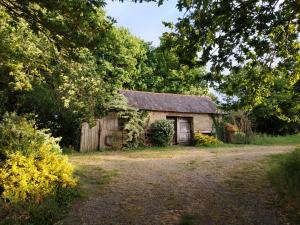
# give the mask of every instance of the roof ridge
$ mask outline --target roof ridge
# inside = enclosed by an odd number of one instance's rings
[[[145,93],[156,94],[171,95],[187,96],[196,97],[204,98],[208,98],[208,99],[212,100],[210,96],[204,95],[198,95],[186,94],[170,93],[156,92],[144,91],[132,90],[128,90],[120,89],[120,91],[135,92],[140,92]]]

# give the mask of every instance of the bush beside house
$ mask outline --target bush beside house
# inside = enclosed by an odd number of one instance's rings
[[[167,146],[171,144],[173,137],[174,133],[174,129],[172,124],[170,121],[166,120],[158,120],[151,124],[150,130],[151,136],[151,140],[154,145],[161,146]]]
[[[194,136],[194,141],[196,146],[205,146],[216,145],[221,143],[222,142],[218,140],[218,139],[213,136],[206,135],[201,133],[196,133]]]

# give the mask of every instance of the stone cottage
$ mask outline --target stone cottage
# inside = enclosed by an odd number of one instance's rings
[[[210,97],[205,96],[185,95],[179,94],[159,93],[136,91],[131,91],[123,90],[119,92],[127,98],[128,104],[140,110],[144,110],[149,112],[147,127],[149,127],[154,121],[164,119],[170,120],[174,125],[175,135],[174,133],[173,144],[182,144],[186,145],[190,143],[195,132],[199,132],[209,134],[213,132],[213,123],[212,116],[217,115],[217,109],[215,104]],[[80,151],[96,150],[97,149],[111,147],[113,139],[117,138],[121,140],[125,138],[121,128],[122,126],[115,113],[111,113],[96,121],[96,126],[90,129],[87,123],[82,124],[81,136]]]

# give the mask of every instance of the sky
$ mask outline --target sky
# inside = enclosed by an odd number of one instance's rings
[[[107,15],[112,17],[117,20],[117,26],[127,27],[131,33],[139,37],[148,42],[152,42],[154,46],[159,46],[159,38],[163,32],[168,31],[162,23],[163,21],[168,22],[176,22],[179,17],[182,17],[183,13],[178,11],[176,7],[177,0],[169,0],[165,1],[163,5],[158,7],[154,2],[146,3],[148,2],[140,3],[134,3],[129,0],[124,0],[123,3],[117,0],[113,1],[107,1],[106,10]],[[223,101],[223,97],[218,93],[214,90],[210,88],[210,92],[217,96],[220,101]]]
[[[166,1],[163,5],[158,7],[157,4],[152,2],[148,3],[134,3],[129,0],[128,1],[124,0],[124,2],[122,3],[118,1],[107,1],[106,9],[107,15],[112,17],[117,20],[117,25],[128,28],[132,34],[141,38],[148,42],[152,42],[154,46],[159,46],[159,38],[162,34],[164,32],[168,30],[162,23],[162,21],[171,22],[176,22],[178,18],[183,14],[177,10],[176,7],[177,0],[170,0]]]

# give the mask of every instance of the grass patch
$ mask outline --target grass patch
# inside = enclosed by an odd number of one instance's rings
[[[112,152],[124,153],[128,152],[129,153],[135,153],[142,152],[140,153],[147,152],[179,152],[183,150],[197,150],[221,148],[228,148],[239,147],[250,146],[246,144],[239,144],[225,143],[221,142],[217,144],[208,144],[195,146],[193,145],[173,145],[164,147],[158,146],[145,147],[141,147],[130,149],[123,150],[117,151],[109,150],[109,149],[104,151],[103,153],[114,153]]]
[[[156,146],[150,147],[142,147],[131,149],[121,150],[117,150],[119,151],[107,149],[103,151],[94,151],[79,153],[75,153],[70,156],[71,162],[78,165],[85,164],[90,164],[97,159],[98,161],[102,159],[102,156],[123,156],[127,158],[131,158],[135,159],[142,158],[172,158],[178,155],[188,154],[186,153],[191,150],[195,151],[207,151],[213,153],[219,153],[219,152],[232,150],[235,151],[240,150],[245,147],[249,147],[249,145],[225,143],[221,143],[217,145],[190,146],[175,145],[164,147],[160,147]],[[119,160],[123,160],[120,157]]]
[[[179,225],[196,225],[197,223],[196,224],[196,219],[195,217],[191,215],[186,214],[182,216],[180,220]]]
[[[129,148],[121,150],[115,150],[107,148],[103,149],[85,152],[79,152],[73,149],[74,148],[63,147],[63,154],[76,156],[77,155],[92,155],[98,152],[102,154],[109,154],[115,152],[115,153],[126,152],[130,153],[135,152],[143,152],[147,151],[151,152],[158,151],[156,152],[169,151],[178,151],[184,149],[193,148],[194,150],[198,148],[199,149],[207,149],[229,148],[242,147],[254,145],[296,145],[300,144],[300,133],[297,134],[284,136],[275,136],[263,134],[257,134],[250,138],[250,144],[243,144],[225,143],[221,142],[213,144],[208,144],[196,146],[190,146],[174,145],[162,147],[160,146],[154,146],[148,147],[148,146],[133,148]]]
[[[108,170],[110,171],[105,170],[100,167],[96,166],[85,165],[75,166],[75,176],[79,177],[79,189],[82,196],[83,197],[85,197],[89,195],[97,193],[100,187],[108,183],[112,180],[112,178],[120,174],[118,170]]]
[[[300,133],[297,134],[284,136],[280,136],[262,135],[254,135],[254,136],[250,138],[250,144],[255,145],[296,145],[300,144]]]
[[[62,153],[65,155],[70,155],[78,153],[78,151],[77,151],[73,148],[68,147],[64,146],[62,148]]]
[[[300,146],[296,150],[290,153],[273,155],[274,156],[270,156],[270,168],[268,174],[269,178],[275,189],[279,195],[280,199],[280,205],[284,207],[288,217],[294,224],[300,224]]]
[[[229,145],[229,144],[221,142],[217,142],[219,143],[204,144],[199,144],[194,146],[201,148],[203,147],[204,148],[216,148],[225,147]]]

